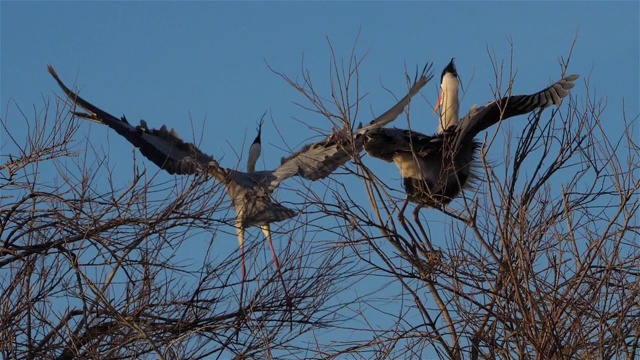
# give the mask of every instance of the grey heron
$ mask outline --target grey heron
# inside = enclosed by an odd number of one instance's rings
[[[61,80],[50,64],[48,70],[68,98],[87,112],[73,112],[77,117],[94,121],[106,125],[114,130],[137,148],[143,155],[160,168],[171,174],[183,175],[205,173],[224,185],[235,210],[235,227],[242,258],[242,278],[244,283],[246,272],[244,252],[245,228],[259,225],[271,243],[271,235],[269,224],[294,217],[298,213],[272,200],[271,194],[285,179],[296,176],[313,181],[325,178],[338,168],[346,163],[355,155],[361,152],[363,147],[363,134],[369,130],[383,127],[398,117],[411,100],[433,77],[430,63],[424,67],[419,78],[417,73],[407,94],[391,108],[364,127],[353,130],[347,120],[343,127],[334,131],[323,140],[305,146],[300,150],[283,159],[278,167],[273,170],[255,171],[255,163],[260,153],[260,126],[256,141],[250,151],[248,172],[223,167],[212,157],[202,152],[196,145],[183,141],[174,130],[168,130],[164,124],[159,130],[148,128],[146,122],[142,121],[140,126],[131,125],[124,116],[119,119],[86,101],[68,88]]]
[[[394,128],[377,128],[369,130],[364,134],[364,149],[369,155],[398,165],[407,197],[399,213],[400,220],[404,220],[403,213],[409,201],[418,204],[413,212],[414,220],[418,223],[418,213],[422,207],[441,207],[449,203],[465,189],[474,177],[474,162],[481,144],[473,139],[477,134],[500,121],[554,105],[560,105],[562,99],[568,95],[579,75],[570,75],[533,95],[514,95],[501,98],[479,107],[473,107],[464,118],[458,119],[459,108],[458,89],[460,84],[453,58],[443,71],[441,78],[441,94],[436,108],[440,107],[440,119],[437,135],[425,135],[414,131]]]

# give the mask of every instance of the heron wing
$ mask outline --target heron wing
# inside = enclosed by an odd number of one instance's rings
[[[574,81],[580,76],[576,75],[570,75],[534,94],[509,96],[490,102],[479,108],[472,108],[469,112],[459,123],[458,128],[460,132],[458,136],[459,141],[469,141],[482,131],[500,121],[511,117],[528,113],[533,111],[538,108],[543,109],[552,105],[560,105],[562,99],[569,94],[569,90],[575,86]]]
[[[367,125],[358,129],[356,133],[357,135],[361,135],[372,129],[381,128],[393,121],[401,114],[409,103],[412,97],[416,95],[433,77],[432,70],[433,63],[427,63],[423,69],[419,78],[418,79],[417,72],[414,79],[413,84],[409,90],[408,94],[403,97],[398,103],[381,115],[372,121]]]
[[[407,95],[391,108],[365,126],[353,131],[346,126],[334,132],[321,141],[304,146],[301,150],[282,160],[281,164],[273,173],[274,178],[270,184],[270,189],[274,189],[285,179],[295,176],[300,176],[306,179],[314,181],[327,177],[339,167],[343,165],[351,159],[353,155],[361,152],[363,148],[362,135],[367,131],[383,127],[397,118],[409,103],[412,97],[422,89],[433,76],[431,72],[432,64],[427,64],[423,69],[420,77],[416,77]]]
[[[104,124],[113,129],[140,150],[143,155],[159,167],[172,174],[193,174],[197,172],[206,171],[220,182],[227,175],[227,171],[221,167],[212,157],[203,153],[194,144],[183,141],[173,129],[168,131],[165,125],[160,129],[148,129],[144,120],[141,126],[132,126],[124,116],[119,119],[86,101],[68,88],[61,80],[52,66],[48,64],[48,70],[61,88],[70,99],[89,113],[73,112],[76,116]]]

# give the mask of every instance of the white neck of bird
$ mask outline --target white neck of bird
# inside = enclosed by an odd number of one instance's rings
[[[449,127],[458,124],[459,116],[459,102],[458,98],[459,90],[459,79],[449,74],[445,74],[441,84],[442,94],[442,102],[440,108],[440,119],[438,128],[438,132],[441,133]]]
[[[252,173],[250,172],[255,172],[255,167],[258,159],[261,153],[261,144],[256,142],[254,142],[250,148],[249,153],[247,164],[247,172]]]

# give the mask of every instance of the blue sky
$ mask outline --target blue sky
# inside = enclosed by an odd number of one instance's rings
[[[583,80],[589,78],[590,92],[606,99],[608,106],[602,119],[614,138],[623,132],[622,103],[630,120],[639,115],[639,2],[332,2],[328,3],[286,2],[1,2],[0,114],[18,135],[24,131],[15,103],[28,113],[60,92],[45,68],[51,63],[65,82],[81,90],[82,97],[117,116],[125,113],[132,123],[144,118],[152,128],[167,123],[188,140],[203,138],[201,149],[231,167],[238,162],[234,150],[247,153],[241,146],[255,137],[255,125],[264,111],[270,110],[275,123],[267,121],[263,130],[263,156],[258,167],[273,168],[285,154],[279,131],[293,149],[316,134],[306,127],[331,128],[326,119],[299,108],[294,102],[308,104],[301,95],[268,69],[267,65],[294,78],[300,78],[302,66],[309,69],[320,93],[329,96],[329,38],[338,56],[347,59],[357,38],[356,55],[367,55],[360,70],[360,89],[368,94],[363,101],[359,121],[367,122],[395,103],[387,88],[399,97],[407,90],[403,71],[433,61],[435,78],[412,104],[412,128],[427,133],[435,132],[437,122],[430,109],[437,97],[437,84],[441,70],[453,56],[465,87],[462,109],[492,100],[491,86],[495,78],[488,51],[508,64],[514,44],[513,68],[517,71],[514,93],[533,93],[560,79],[559,57],[566,58],[573,40],[578,35],[568,72],[582,75],[572,94],[583,98],[588,95]],[[122,169],[130,171],[131,146],[105,127],[81,122],[78,141],[90,134],[92,141],[122,161]],[[376,173],[387,174],[391,186],[401,188],[396,166],[367,160]],[[4,133],[0,135],[2,156],[12,151]],[[229,234],[229,252],[237,246],[234,234]],[[400,117],[395,126],[406,127],[406,118]],[[495,159],[501,159],[501,147],[495,147]],[[431,231],[437,232],[439,224],[432,224]],[[342,177],[348,187],[351,180]]]
[[[81,88],[86,97],[109,111],[135,119],[144,118],[152,124],[166,122],[179,130],[190,129],[187,119],[215,127],[216,141],[203,147],[211,155],[228,148],[225,139],[237,144],[245,129],[253,130],[255,122],[265,110],[271,110],[278,124],[286,131],[297,108],[291,102],[303,100],[300,95],[267,69],[265,63],[293,77],[300,73],[302,58],[320,85],[327,85],[329,51],[326,38],[330,39],[340,56],[347,57],[359,33],[357,54],[368,52],[362,71],[364,83],[360,86],[370,95],[365,101],[377,115],[394,100],[379,84],[389,87],[398,95],[404,90],[403,69],[433,60],[437,74],[451,57],[455,57],[464,82],[472,80],[462,108],[489,100],[488,85],[493,83],[493,72],[487,52],[489,48],[501,60],[509,60],[509,39],[515,46],[513,67],[519,71],[515,91],[535,91],[559,77],[558,57],[566,55],[575,35],[578,39],[570,71],[590,76],[600,95],[607,96],[613,108],[625,97],[630,110],[638,109],[638,7],[637,3],[440,3],[291,3],[127,2],[123,3],[67,2],[2,2],[2,92],[0,105],[5,109],[9,98],[24,106],[37,102],[42,95],[49,96],[55,85],[46,73],[45,64],[53,64],[64,80]],[[422,92],[432,103],[436,95],[436,80]],[[322,125],[322,119],[303,113],[314,125]],[[274,139],[268,126],[265,130],[265,142]],[[280,156],[266,148],[264,156]],[[425,124],[423,131],[430,132],[435,128]]]

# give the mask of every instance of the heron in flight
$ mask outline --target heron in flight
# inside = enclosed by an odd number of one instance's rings
[[[459,119],[459,102],[458,97],[460,82],[453,58],[442,72],[440,96],[435,108],[440,110],[438,133],[430,136],[413,131],[393,128],[377,128],[368,130],[364,135],[364,149],[369,155],[389,162],[393,161],[399,168],[407,197],[399,213],[400,220],[404,221],[404,212],[409,201],[417,204],[412,215],[418,224],[418,213],[423,206],[440,208],[450,202],[461,193],[474,177],[474,163],[481,144],[473,139],[477,134],[500,121],[554,105],[560,105],[563,98],[568,95],[579,75],[571,75],[532,95],[511,95],[488,103],[480,107],[473,107],[464,118]]]
[[[283,159],[278,167],[272,170],[255,171],[255,164],[260,154],[260,140],[261,124],[258,129],[258,135],[251,147],[247,172],[223,167],[212,157],[202,152],[196,145],[183,141],[173,129],[168,130],[164,124],[159,130],[148,128],[146,122],[142,121],[140,126],[131,125],[124,116],[119,119],[86,101],[68,88],[61,80],[52,66],[48,64],[48,70],[68,98],[87,112],[73,112],[80,118],[91,120],[108,126],[140,150],[143,155],[159,167],[171,174],[188,174],[205,173],[224,185],[235,209],[235,227],[241,253],[243,284],[246,277],[244,254],[245,228],[259,225],[269,241],[275,257],[269,224],[294,217],[298,213],[272,200],[271,194],[285,179],[296,176],[313,181],[325,178],[363,150],[363,134],[367,131],[383,127],[397,118],[415,95],[433,78],[431,62],[424,68],[419,78],[417,73],[407,94],[391,108],[364,127],[353,130],[347,120],[343,127],[334,131],[323,140],[305,146],[297,152]],[[276,265],[280,267],[276,257]]]

